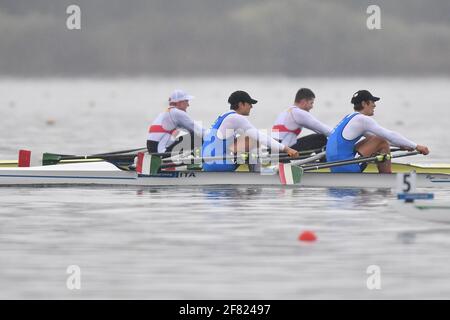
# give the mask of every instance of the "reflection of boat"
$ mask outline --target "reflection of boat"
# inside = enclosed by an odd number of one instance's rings
[[[124,171],[107,162],[93,162],[89,163],[77,163],[21,168],[0,168],[0,185],[121,185],[144,186],[172,186],[179,185],[183,186],[200,185],[282,185],[277,174],[263,174],[256,172],[213,172],[191,171],[169,171],[151,175],[141,175],[133,171]],[[303,174],[299,185],[309,187],[364,187],[389,188],[396,186],[396,174],[362,173],[335,173],[311,171]],[[437,187],[450,186],[450,166],[446,167],[437,167],[423,168],[417,175],[416,187]],[[404,169],[409,165],[402,165]]]
[[[351,197],[353,198],[361,195],[361,189],[353,188],[334,188],[334,187],[328,189],[328,194],[330,197],[343,199],[344,198]]]
[[[255,195],[262,194],[262,188],[258,187],[219,187],[209,186],[211,187],[206,187],[202,190],[206,197],[211,200],[215,200],[219,199],[221,200],[225,199],[240,200],[246,200],[253,199]]]
[[[406,216],[423,220],[438,222],[445,222],[450,223],[450,203],[437,202],[433,201],[423,201],[419,202],[407,203],[402,202],[398,202],[395,206],[397,210]]]

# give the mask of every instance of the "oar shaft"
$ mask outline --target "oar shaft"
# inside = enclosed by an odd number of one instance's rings
[[[312,154],[313,153],[323,152],[323,148],[316,148],[318,149],[305,150],[299,151],[299,156],[304,156],[302,155],[308,156]],[[281,153],[275,154],[268,154],[272,157],[283,157],[290,156],[286,153],[282,152]]]
[[[170,163],[180,163],[185,164],[198,163],[202,163],[206,161],[216,161],[214,160],[221,161],[232,160],[236,161],[238,159],[243,159],[238,157],[240,156],[226,156],[224,157],[194,157],[175,159],[169,158],[163,159],[163,162]],[[246,159],[245,157],[244,160]]]
[[[158,168],[162,169],[173,168],[182,166],[186,166],[190,164],[183,163],[179,163],[175,164],[176,163],[172,163],[170,164],[163,164]]]
[[[322,159],[325,156],[326,152],[324,151],[313,156],[304,158],[300,160],[295,161],[291,161],[291,164],[294,165],[300,165],[312,162],[318,160]]]
[[[99,159],[116,159],[121,160],[130,159],[134,159],[135,155],[134,154],[126,155],[116,154],[118,155],[99,155],[93,156],[95,155],[77,156],[68,156],[60,157],[59,161],[64,160],[70,160]]]
[[[87,155],[71,155],[63,154],[45,153],[51,157],[54,162],[58,162],[62,160],[78,160],[107,159],[105,158],[112,159],[125,160],[129,159],[132,161],[139,151],[143,151],[147,150],[146,146],[141,148],[129,149],[125,150]],[[299,157],[291,158],[285,153],[273,154],[269,154],[266,156],[257,156],[258,158],[265,159],[294,160],[304,159],[309,158],[305,156],[313,153],[317,153],[318,151],[322,151],[322,147],[317,149],[305,150],[299,152]],[[162,153],[153,153],[150,155],[158,156],[164,158],[163,161],[172,161],[172,158],[181,157],[174,162],[182,161],[185,163],[183,158],[187,154],[174,154],[171,152],[164,152]],[[237,155],[233,155],[231,156],[222,157],[186,158],[189,162],[188,164],[195,160],[203,162],[203,161],[224,160],[233,159],[231,160],[242,159]],[[402,148],[391,148],[391,152],[404,151]],[[124,157],[120,156],[125,153]]]
[[[210,157],[195,157],[189,156],[183,159],[183,158],[178,159],[168,158],[163,159],[163,162],[173,162],[177,163],[182,162],[186,164],[191,164],[189,163],[195,162],[199,163],[207,161],[224,160],[236,160],[240,159],[245,160],[250,158],[255,159],[280,160],[291,160],[289,161],[296,160],[305,159],[310,157],[310,151],[306,152],[300,152],[298,157],[291,157],[286,153],[273,154],[259,155],[244,155],[246,154],[238,155],[233,155]],[[322,152],[322,157],[326,153]]]
[[[116,153],[111,153],[107,154],[103,154],[85,155],[63,155],[51,154],[51,155],[59,157],[59,160],[73,160],[94,159],[98,159],[96,158],[103,159],[107,158],[114,159],[112,158],[122,159],[120,158],[126,159],[130,158],[131,159],[135,159],[133,158],[137,156],[137,153],[122,154]],[[172,155],[172,153],[168,152],[166,153],[153,153],[149,155],[151,155],[163,157]]]
[[[381,154],[381,155],[369,157],[364,157],[346,160],[330,162],[319,164],[315,164],[302,166],[305,172],[306,171],[321,169],[328,168],[345,165],[361,163],[369,162],[373,161],[380,162],[387,160],[385,154]],[[410,156],[419,154],[418,150],[417,151],[409,152],[403,154],[389,155],[388,159]]]
[[[104,153],[94,154],[90,156],[106,156],[111,155],[122,154],[147,150],[146,146],[141,148],[131,149],[126,150],[118,151]]]
[[[310,157],[305,156],[285,159],[288,160],[298,160],[290,162],[295,165],[297,165],[314,161],[320,159],[325,156],[325,152],[322,152],[318,154]],[[174,162],[160,165],[160,168],[169,168],[176,167],[193,164],[193,162],[180,162],[174,161]],[[210,161],[213,160],[225,160],[222,158],[211,157],[209,158],[197,158],[196,160]],[[227,158],[230,159],[234,159],[232,158]],[[271,160],[271,158],[268,159]]]
[[[142,151],[148,149],[144,147],[142,148],[130,149],[119,151],[110,152],[87,155],[71,155],[65,154],[49,153],[45,153],[56,157],[69,158],[74,158],[83,159],[89,157],[100,157],[112,155],[123,154],[134,152]]]

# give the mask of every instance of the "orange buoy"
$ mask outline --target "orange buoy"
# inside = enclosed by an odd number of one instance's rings
[[[305,241],[309,242],[316,241],[317,239],[317,237],[314,232],[310,231],[305,231],[301,233],[298,238],[301,241]]]

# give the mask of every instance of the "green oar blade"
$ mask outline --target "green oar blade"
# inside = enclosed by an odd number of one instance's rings
[[[291,169],[292,179],[293,183],[291,184],[299,184],[301,181],[303,174],[303,170],[301,167],[293,165],[291,165]]]
[[[152,175],[157,174],[161,166],[161,157],[157,156],[150,156],[150,174]]]
[[[59,163],[60,159],[61,161],[62,156],[60,155],[49,153],[43,153],[42,160],[42,165],[53,165]]]

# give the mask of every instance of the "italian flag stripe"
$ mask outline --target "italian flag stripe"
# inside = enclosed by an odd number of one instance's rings
[[[137,173],[143,173],[142,169],[143,169],[144,154],[143,152],[139,152],[137,155],[137,159],[136,170]]]
[[[285,185],[289,185],[296,184],[300,183],[302,175],[303,175],[303,169],[300,167],[290,164],[286,164],[280,163],[279,166],[279,176],[281,184]]]
[[[281,184],[285,185],[286,184],[285,169],[284,165],[283,163],[279,163],[279,176]]]
[[[293,172],[292,169],[293,169],[291,164],[285,164],[285,166],[284,170],[286,183],[288,185],[290,185],[294,184]]]

